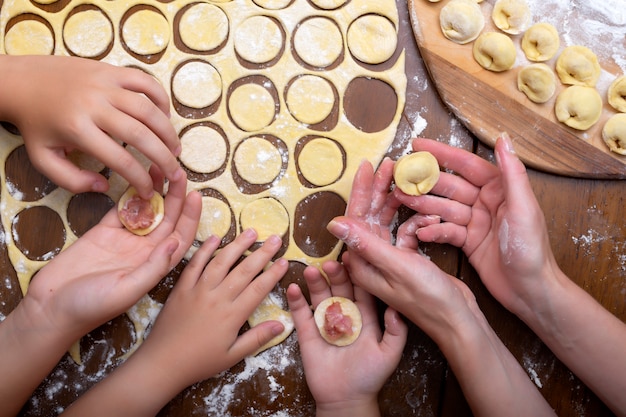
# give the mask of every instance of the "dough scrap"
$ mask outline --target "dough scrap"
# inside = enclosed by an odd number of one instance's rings
[[[610,117],[605,124],[602,131],[602,138],[612,152],[622,155],[626,155],[626,113],[619,113]]]
[[[181,137],[181,148],[180,161],[189,169],[198,173],[211,173],[217,170],[224,164],[228,151],[224,137],[214,129],[207,126],[200,125],[187,130]]]
[[[282,32],[276,21],[266,16],[257,15],[247,19],[235,30],[234,45],[237,54],[243,59],[251,63],[260,64],[266,63],[277,57],[283,47],[284,41]]]
[[[600,95],[595,88],[575,85],[567,88],[560,93],[557,97],[555,105],[555,114],[557,119],[566,125],[578,130],[587,130],[599,120],[602,110],[602,100]]]
[[[272,299],[272,293],[265,297],[248,319],[248,323],[250,327],[254,327],[266,321],[278,321],[282,323],[284,327],[284,329],[282,333],[276,336],[256,351],[253,355],[254,356],[265,350],[277,345],[284,341],[292,332],[294,329],[294,323],[291,313],[282,309],[277,302]]]
[[[323,186],[331,184],[339,179],[344,169],[343,154],[337,143],[329,139],[323,138],[317,138],[308,142],[302,149],[298,157],[298,166],[303,176],[311,183],[317,186]]]
[[[560,40],[559,35],[555,27],[549,23],[542,22],[532,25],[523,35],[521,43],[521,47],[527,59],[537,62],[541,62],[546,61],[555,56],[560,46]]]
[[[282,165],[282,155],[277,147],[269,141],[260,137],[253,137],[242,141],[235,151],[234,161],[237,172],[244,180],[252,184],[268,184],[277,178],[281,171]]]
[[[314,75],[303,75],[294,80],[288,88],[286,96],[286,103],[289,110],[295,119],[303,123],[311,125],[322,122],[329,116],[335,104],[335,99],[332,86],[329,81],[324,78]]]
[[[410,153],[403,156],[396,161],[393,173],[395,185],[404,193],[410,195],[421,195],[430,192],[437,182],[440,175],[440,171],[438,161],[430,152],[424,151]]]
[[[179,32],[181,40],[185,45],[191,49],[198,51],[210,51],[220,46],[226,40],[229,30],[229,20],[225,13],[218,7],[212,4],[204,3],[196,3],[184,12],[179,23]]]
[[[531,19],[531,14],[529,6],[525,0],[497,0],[494,5],[492,12],[492,19],[496,27],[508,34],[516,35],[526,30]]]
[[[118,217],[127,230],[136,235],[143,236],[148,234],[158,227],[164,218],[164,199],[159,193],[154,192],[150,200],[146,202],[139,197],[134,187],[129,187],[127,191],[122,195],[118,202]],[[137,202],[148,203],[150,207],[149,211],[152,218],[147,220],[149,224],[134,225],[134,221],[138,218],[140,211],[134,203]]]
[[[275,117],[276,105],[272,96],[269,91],[262,86],[252,83],[248,83],[240,86],[233,91],[229,99],[229,111],[232,118],[236,125],[241,129],[248,132],[257,131],[270,125]]]
[[[609,87],[607,93],[608,103],[616,110],[620,112],[626,112],[626,75],[622,75],[614,80]]]
[[[228,204],[217,198],[206,196],[202,196],[202,208],[199,226],[196,232],[195,239],[201,242],[205,241],[212,235],[222,238],[227,234],[231,226],[231,210]]]
[[[545,64],[541,63],[535,63],[527,66],[521,69],[518,73],[517,81],[518,89],[522,92],[532,101],[536,103],[545,103],[553,96],[556,90],[556,78],[552,69]]]
[[[49,55],[53,53],[54,49],[54,38],[49,28],[43,23],[33,19],[29,19],[17,23],[11,27],[4,37],[4,42],[5,50],[8,55]]]
[[[558,57],[556,63],[556,71],[560,79],[563,84],[585,86],[594,88],[601,74],[601,69],[597,57],[593,51],[585,46],[573,45],[565,48]]]
[[[515,63],[517,52],[515,45],[509,36],[496,32],[485,32],[478,37],[474,43],[473,48],[473,58],[484,68],[491,71],[498,72],[509,70]]]
[[[334,296],[326,299],[319,303],[314,312],[314,320],[322,337],[329,343],[338,346],[346,346],[352,344],[359,337],[362,327],[362,317],[360,311],[355,303],[350,299],[343,297]],[[339,305],[341,315],[350,319],[350,329],[344,332],[343,329],[337,329],[333,323],[330,323],[333,331],[338,330],[338,335],[328,331],[327,326],[327,310],[336,303]],[[344,324],[341,322],[339,328]]]
[[[63,29],[63,37],[65,44],[70,51],[78,56],[89,58],[96,57],[104,53],[113,40],[113,28],[111,23],[103,13],[102,11],[92,9],[76,13],[68,18]]]
[[[465,44],[474,40],[479,36],[485,25],[484,17],[480,7],[474,0],[450,0],[440,11],[440,27],[444,36],[455,43],[461,44]]]
[[[220,74],[213,66],[206,62],[202,61],[191,61],[182,65],[175,73],[172,82],[172,92],[176,99],[182,104],[189,107],[199,109],[207,107],[215,103],[220,97],[222,93],[222,80]]]
[[[317,68],[325,68],[329,66],[339,59],[343,51],[343,37],[337,25],[330,19],[323,17],[313,17],[302,22],[296,31],[293,40],[293,47],[300,58],[306,63]]]
[[[391,58],[397,47],[397,35],[396,30],[392,22],[384,16],[369,14],[360,17],[351,24],[347,32],[347,42],[348,48],[355,58],[367,64],[378,64],[386,61]]]
[[[270,197],[265,197],[253,201],[249,203],[241,210],[240,219],[241,230],[245,230],[251,228],[255,229],[257,233],[257,242],[263,242],[272,235],[283,236],[289,228],[289,215],[283,205],[277,199]]]
[[[157,54],[163,51],[168,45],[170,41],[170,26],[166,18],[161,14],[155,11],[146,9],[136,11],[129,16],[124,23],[122,30],[122,37],[128,48],[137,54],[142,55],[148,55]]]

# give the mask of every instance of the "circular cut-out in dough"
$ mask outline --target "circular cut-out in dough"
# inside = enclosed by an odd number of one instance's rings
[[[474,40],[479,36],[485,25],[484,18],[479,5],[473,0],[450,0],[440,11],[440,27],[442,32],[445,37],[454,42],[460,44],[465,44]]]
[[[145,200],[139,197],[134,187],[129,187],[125,193],[121,196],[117,206],[118,216],[125,228],[134,234],[142,236],[148,234],[156,228],[161,223],[164,218],[164,199],[159,193],[154,192],[150,200]]]
[[[541,62],[546,61],[555,56],[559,48],[560,44],[559,34],[554,26],[548,23],[542,22],[532,25],[523,35],[521,43],[521,47],[525,55],[530,61]]]
[[[277,301],[274,300],[272,292],[269,295],[265,297],[248,319],[248,323],[250,327],[254,327],[266,321],[278,321],[282,323],[284,328],[283,331],[272,339],[253,354],[254,355],[279,344],[287,338],[294,329],[294,323],[291,313],[286,311],[281,308]]]
[[[281,171],[282,167],[282,156],[279,150],[269,141],[260,137],[252,137],[245,140],[239,144],[234,153],[234,164],[240,177],[251,184],[266,184],[271,182],[277,178]]]
[[[172,92],[175,98],[182,104],[186,106],[198,109],[207,107],[215,103],[220,97],[222,93],[222,80],[220,74],[213,66],[206,62],[202,61],[189,61],[178,68],[173,76],[172,83]]]
[[[276,20],[266,16],[259,15],[250,17],[244,21],[236,28],[234,36],[234,45],[236,53],[244,60],[256,64],[262,64],[271,61],[277,57],[283,48],[284,40],[283,33]]]
[[[601,73],[601,69],[597,57],[593,51],[585,46],[573,45],[565,48],[558,57],[556,63],[556,71],[560,79],[563,84],[584,86],[591,87],[595,87]]]
[[[256,199],[244,206],[240,214],[240,224],[242,231],[251,228],[256,229],[257,235],[257,241],[262,242],[273,235],[283,236],[289,228],[289,216],[287,211],[283,205],[277,200],[270,197]]]
[[[124,22],[122,30],[122,38],[128,48],[135,53],[141,55],[148,55],[157,54],[163,51],[168,45],[170,41],[170,26],[167,20],[162,14],[155,10],[147,9],[140,9],[130,14]]]
[[[89,58],[96,57],[106,52],[113,39],[113,29],[112,24],[102,10],[90,9],[72,14],[67,20],[63,28],[63,37],[65,44],[69,51],[77,56]]]
[[[202,196],[202,207],[200,220],[198,228],[196,232],[195,239],[201,242],[205,241],[212,235],[220,238],[220,239],[227,235],[231,227],[231,211],[229,205],[225,202],[217,198],[208,196]]]
[[[260,85],[252,83],[248,83],[238,86],[230,95],[228,104],[231,117],[236,125],[242,130],[251,132],[260,130],[270,125],[274,119],[276,111],[276,104],[273,97],[267,89]]]
[[[326,138],[317,138],[311,140],[304,145],[298,156],[298,166],[304,178],[312,184],[318,186],[325,186],[333,183],[340,178],[344,170],[344,155],[338,144],[334,141]]]
[[[430,153],[425,150],[420,152],[414,152],[403,156],[396,161],[393,172],[394,182],[399,189],[406,194],[411,195],[421,195],[430,192],[437,182],[440,175],[439,165],[437,159]]]
[[[605,124],[602,131],[602,138],[612,152],[622,155],[626,155],[626,113],[619,113],[621,114],[616,114],[610,117]]]
[[[225,139],[219,132],[207,126],[200,125],[189,129],[181,136],[181,148],[180,160],[187,168],[195,172],[202,173],[211,173],[218,170],[225,162],[228,150]]]
[[[289,86],[286,95],[286,104],[290,112],[295,119],[305,124],[313,125],[321,122],[329,116],[334,106],[335,100],[333,89],[329,81],[324,78],[314,75],[307,74],[296,78]]]
[[[536,103],[545,103],[553,96],[556,90],[556,78],[552,69],[545,64],[541,63],[534,63],[523,68],[518,72],[517,81],[518,89],[522,92],[532,101]]]
[[[5,51],[7,55],[49,55],[53,53],[55,43],[53,34],[48,26],[38,20],[28,19],[16,23],[9,29],[4,38]]]
[[[608,89],[607,94],[608,103],[616,110],[620,112],[626,112],[626,76],[622,75],[614,80],[611,84]]]
[[[357,18],[349,27],[347,33],[347,42],[348,48],[354,57],[360,61],[369,64],[378,64],[386,61],[391,58],[396,49],[397,43],[397,35],[396,30],[392,22],[388,19],[382,16],[374,14],[369,14]]]
[[[278,10],[283,9],[290,5],[294,0],[253,0],[253,2],[263,9],[270,10]]]
[[[567,88],[560,93],[557,97],[555,105],[555,114],[557,119],[566,125],[578,130],[587,130],[599,120],[602,110],[602,100],[599,94],[595,88],[575,85]]]
[[[496,27],[508,34],[516,35],[525,31],[528,27],[531,17],[531,12],[526,0],[497,0],[494,5],[492,12],[492,19]]]
[[[341,7],[346,4],[349,0],[310,0],[313,4],[321,9],[328,10],[333,10]]]
[[[329,19],[324,17],[314,17],[305,20],[296,28],[293,40],[293,47],[298,56],[307,64],[319,68],[324,68],[329,66],[338,60],[343,51],[343,38],[341,32],[336,23]]]
[[[360,334],[362,327],[362,317],[360,311],[355,303],[351,300],[344,297],[334,296],[326,299],[319,303],[314,312],[314,320],[322,338],[329,343],[338,346],[346,346],[351,344],[356,341]]]
[[[186,10],[182,16],[179,25],[179,32],[181,40],[186,46],[193,50],[205,52],[210,51],[218,47],[227,39],[229,31],[229,21],[225,12],[220,8],[212,4],[204,3],[196,3]]]
[[[496,72],[501,72],[512,68],[515,63],[517,51],[515,46],[510,37],[504,34],[496,32],[485,32],[478,37],[474,43],[473,48],[473,57],[479,65],[488,70]]]

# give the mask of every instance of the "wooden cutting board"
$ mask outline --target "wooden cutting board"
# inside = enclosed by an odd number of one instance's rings
[[[513,69],[500,73],[485,70],[476,63],[472,55],[472,43],[460,46],[444,37],[439,27],[439,11],[447,2],[432,3],[426,0],[409,0],[409,11],[414,34],[421,54],[427,66],[434,83],[443,100],[457,117],[482,141],[490,146],[494,145],[498,134],[503,131],[508,132],[521,159],[530,167],[547,172],[581,178],[626,179],[626,157],[610,152],[601,137],[602,128],[607,119],[617,112],[606,103],[606,92],[608,85],[597,87],[604,101],[603,113],[599,122],[586,131],[582,132],[568,127],[557,121],[554,112],[555,98],[564,87],[560,84],[551,100],[543,104],[535,104],[517,89],[517,73],[524,65],[528,64],[520,47],[521,35],[511,36],[518,50],[518,59]],[[623,73],[613,60],[603,60],[598,56],[604,72],[601,79],[611,79]],[[491,20],[491,11],[495,0],[481,2],[481,7],[485,16],[485,31],[497,31]],[[554,69],[556,57],[546,63]],[[561,50],[567,45],[561,40]],[[584,45],[593,50],[594,45]]]

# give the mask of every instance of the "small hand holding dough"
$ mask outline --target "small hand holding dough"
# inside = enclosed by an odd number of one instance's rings
[[[608,101],[611,106],[620,112],[626,113],[626,76],[622,75],[614,80],[609,87],[608,92]]]
[[[620,113],[612,116],[604,125],[602,133],[602,138],[612,152],[622,155],[626,155],[626,113]]]
[[[517,81],[518,89],[522,92],[532,101],[536,103],[545,103],[554,95],[556,88],[556,78],[551,68],[542,63],[535,63],[527,66],[521,69],[518,73]]]
[[[132,233],[141,236],[149,234],[152,231],[161,223],[164,218],[164,198],[155,191],[149,201],[141,198],[134,187],[129,187],[127,191],[122,195],[118,203],[118,216],[123,225]]]
[[[531,26],[524,34],[521,43],[521,47],[524,52],[527,59],[537,62],[547,61],[552,58],[558,51],[560,44],[559,34],[554,26],[548,23],[542,22]]]
[[[319,330],[322,337],[329,343],[338,346],[346,346],[352,343],[359,337],[362,327],[362,319],[360,311],[354,302],[348,298],[333,296],[322,301],[315,310],[314,315],[314,320]]]
[[[475,60],[485,69],[496,72],[501,72],[512,68],[515,63],[517,52],[515,45],[509,36],[496,32],[485,32],[477,38],[473,46],[473,55]]]
[[[285,340],[290,335],[294,328],[294,324],[291,313],[284,310],[276,303],[272,300],[271,295],[265,297],[257,308],[248,319],[248,323],[252,328],[266,321],[278,321],[282,323],[284,327],[283,332],[276,336],[263,346],[256,351],[253,355],[254,356],[263,351],[279,344]]]
[[[492,19],[496,27],[508,34],[516,35],[526,30],[530,21],[531,15],[529,7],[525,0],[497,0],[492,11]]]
[[[411,195],[420,195],[428,193],[438,181],[440,173],[438,161],[431,153],[424,151],[416,152],[402,156],[395,164],[393,174],[395,183],[398,188],[406,194]]]
[[[485,23],[484,18],[479,5],[473,0],[452,0],[442,8],[440,12],[440,27],[445,37],[459,44],[466,44],[476,39],[484,27]]]
[[[599,94],[595,88],[574,85],[567,88],[558,95],[555,104],[555,113],[557,120],[577,130],[586,130],[599,120],[602,110],[602,100]]]
[[[591,87],[595,87],[601,73],[601,68],[598,62],[597,56],[588,48],[580,45],[573,45],[564,49],[559,56],[556,63],[556,70],[560,79],[563,84],[584,86]]]

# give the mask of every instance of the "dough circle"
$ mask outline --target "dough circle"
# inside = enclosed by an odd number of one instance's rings
[[[307,74],[297,78],[289,85],[286,96],[286,104],[290,112],[295,119],[305,124],[311,125],[322,122],[330,115],[335,103],[335,98],[332,86],[329,81],[324,78],[314,75]]]
[[[559,34],[554,26],[548,23],[542,22],[532,25],[523,35],[521,43],[521,47],[525,55],[530,61],[541,62],[546,61],[555,56],[559,48],[560,44]]]
[[[321,9],[328,10],[333,10],[338,8],[341,7],[346,4],[349,0],[310,0],[313,4]]]
[[[616,114],[610,117],[605,124],[602,131],[602,136],[603,140],[607,145],[611,151],[621,155],[626,155],[626,113],[619,113],[621,114]]]
[[[430,152],[424,151],[410,153],[401,157],[395,163],[393,172],[394,182],[399,189],[406,194],[411,195],[421,195],[430,192],[437,182],[440,175],[440,171],[438,161]]]
[[[575,85],[567,88],[560,93],[557,97],[555,105],[555,114],[557,119],[566,125],[578,130],[587,130],[599,120],[602,110],[602,99],[595,88]]]
[[[68,18],[63,28],[63,37],[66,47],[74,54],[81,57],[91,58],[99,56],[105,52],[113,40],[113,29],[111,23],[101,10],[90,9],[80,12],[74,14]]]
[[[251,228],[255,229],[257,233],[257,241],[262,242],[273,235],[283,236],[287,231],[289,227],[289,216],[287,211],[283,205],[275,199],[270,197],[265,197],[253,201],[244,206],[240,214],[240,221],[241,229],[244,230]]]
[[[293,0],[253,0],[253,2],[263,9],[270,10],[278,10],[283,9],[290,5]]]
[[[256,351],[253,355],[257,355],[259,353],[284,341],[291,333],[294,329],[294,323],[291,313],[282,309],[277,302],[273,300],[271,292],[269,295],[265,297],[248,319],[248,323],[250,327],[254,327],[266,321],[278,321],[282,323],[284,328],[282,332]]]
[[[528,27],[531,17],[530,9],[525,0],[497,0],[494,5],[492,12],[492,19],[496,27],[504,32],[512,35],[516,35],[525,31]]]
[[[149,55],[161,53],[168,45],[170,40],[170,26],[166,18],[161,14],[152,10],[144,9],[132,13],[125,21],[122,30],[122,38],[129,49],[139,55]]]
[[[496,72],[501,72],[512,68],[515,63],[517,52],[516,48],[510,37],[504,34],[496,32],[485,32],[478,37],[474,43],[473,48],[473,57],[482,67],[488,70]]]
[[[202,207],[200,220],[198,228],[196,232],[195,239],[201,242],[205,241],[212,235],[222,238],[229,232],[231,225],[231,211],[229,205],[220,199],[208,196],[202,196]]]
[[[12,26],[6,34],[4,38],[5,50],[7,55],[49,55],[53,53],[54,49],[54,36],[50,29],[42,22],[32,19],[27,19],[19,22]]]
[[[242,59],[255,64],[261,64],[269,62],[278,56],[283,46],[284,41],[281,29],[276,21],[266,16],[257,15],[249,18],[244,21],[235,29],[234,44],[235,50]]]
[[[229,31],[229,23],[228,18],[224,12],[218,7],[212,4],[204,3],[196,3],[184,12],[179,23],[179,32],[181,40],[185,45],[191,49],[204,52],[213,50],[218,47],[227,39]]]
[[[616,110],[620,112],[626,112],[626,75],[622,75],[614,80],[609,87],[607,93],[608,103]]]
[[[241,129],[245,131],[257,131],[270,125],[275,117],[276,109],[275,101],[269,91],[262,86],[252,83],[247,83],[238,87],[231,93],[228,104],[231,117],[236,125]]]
[[[181,149],[180,160],[189,170],[199,173],[211,173],[217,171],[224,163],[226,159],[228,150],[225,138],[216,130],[207,126],[200,125],[189,129],[181,136]]]
[[[523,68],[518,72],[517,83],[518,89],[522,92],[532,101],[536,103],[545,103],[553,96],[556,90],[556,78],[551,68],[545,64],[541,63],[534,63]]]
[[[346,346],[352,344],[359,337],[362,327],[362,317],[360,311],[355,303],[350,299],[343,297],[334,296],[326,299],[319,303],[314,312],[314,320],[322,337],[329,343],[338,346]],[[351,321],[351,329],[350,333],[343,334],[338,337],[329,333],[326,328],[326,315],[328,308],[337,303],[339,304],[342,315],[349,317]]]
[[[123,195],[119,198],[117,209],[119,218],[124,227],[133,234],[142,236],[148,234],[158,227],[164,218],[164,199],[159,193],[154,192],[148,203],[149,203],[152,213],[154,217],[149,225],[144,227],[134,227],[124,214],[125,210],[130,210],[132,216],[137,213],[133,208],[129,209],[128,204],[140,198],[134,187],[129,187]]]
[[[213,66],[206,62],[200,61],[191,61],[182,65],[175,73],[172,80],[172,92],[175,98],[182,104],[189,107],[199,109],[208,107],[216,102],[220,97],[222,93],[222,80],[220,74]]]
[[[344,169],[343,153],[338,144],[332,140],[324,138],[317,138],[308,142],[301,150],[298,157],[298,166],[305,179],[314,185],[321,186],[332,184],[340,178]]]
[[[234,162],[237,172],[242,179],[252,184],[266,184],[270,183],[277,178],[281,171],[282,167],[282,155],[275,145],[269,141],[260,137],[252,137],[241,142],[235,151],[234,158]]]
[[[396,49],[397,43],[397,37],[396,30],[392,22],[388,19],[382,16],[373,14],[369,14],[357,18],[349,27],[347,33],[347,42],[348,48],[354,57],[360,61],[369,64],[378,64],[386,61],[391,58]]]
[[[440,27],[444,36],[450,40],[459,44],[466,44],[476,39],[485,26],[484,17],[479,5],[473,0],[452,0],[440,10],[439,20],[440,18]]]
[[[591,87],[595,86],[601,74],[601,68],[598,62],[597,56],[588,47],[577,45],[573,45],[565,48],[558,57],[556,63],[556,71],[560,79],[563,84],[584,86]]]
[[[335,23],[330,19],[323,17],[313,17],[302,22],[296,30],[293,40],[293,46],[298,56],[306,63],[314,67],[320,68],[324,68],[329,66],[339,59],[343,51],[343,38],[341,32]]]

